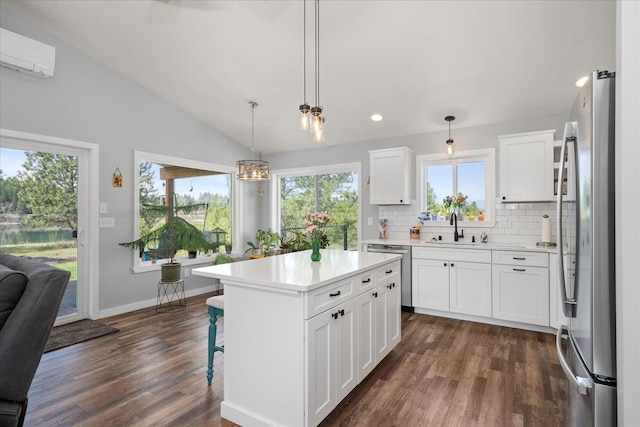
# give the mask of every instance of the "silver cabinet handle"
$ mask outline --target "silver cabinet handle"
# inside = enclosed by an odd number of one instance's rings
[[[568,336],[567,327],[563,325],[557,330],[556,341],[556,347],[558,358],[565,375],[581,395],[590,395],[591,393],[593,383],[590,378],[576,376],[571,370],[564,356],[562,349],[562,340],[564,336]]]

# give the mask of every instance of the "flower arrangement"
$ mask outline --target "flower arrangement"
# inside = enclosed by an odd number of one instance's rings
[[[463,193],[458,193],[458,195],[452,196],[446,196],[443,200],[443,206],[447,212],[451,212],[459,209],[466,205],[467,196],[462,194]]]
[[[326,212],[314,212],[312,213],[307,213],[304,219],[304,223],[306,226],[305,232],[309,233],[312,240],[319,240],[323,237],[325,229],[324,227],[331,221],[332,217]]]

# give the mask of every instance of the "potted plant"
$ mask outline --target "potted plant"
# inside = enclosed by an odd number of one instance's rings
[[[176,215],[178,212],[187,213],[195,211],[203,204],[174,207],[166,206],[145,206],[144,209],[149,209],[172,213],[168,220],[159,227],[154,229],[132,242],[119,243],[119,245],[133,250],[137,249],[153,259],[162,258],[169,258],[169,262],[161,265],[161,281],[167,282],[179,281],[181,264],[176,261],[175,256],[178,250],[185,249],[192,251],[213,249],[213,245],[205,240],[204,233],[182,218]],[[145,251],[145,247],[152,242],[157,242],[157,248]]]
[[[249,247],[245,252],[245,254],[250,251],[254,252],[248,256],[252,259],[267,256],[276,245],[280,239],[279,233],[273,232],[270,228],[266,230],[260,229],[256,232],[256,243],[247,240],[247,244]]]

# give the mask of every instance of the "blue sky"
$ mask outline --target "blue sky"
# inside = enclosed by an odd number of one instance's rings
[[[26,158],[23,150],[9,149],[10,148],[0,147],[0,168],[2,171],[2,177],[7,178],[16,176],[21,169],[22,164]]]

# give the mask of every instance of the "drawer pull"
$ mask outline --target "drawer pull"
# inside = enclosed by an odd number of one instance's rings
[[[371,282],[371,278],[366,278],[368,279],[362,280],[362,283],[369,283]]]
[[[526,260],[526,257],[513,257],[514,260]]]
[[[330,293],[329,296],[332,297],[338,296],[341,295],[341,291],[340,290],[335,293]]]
[[[345,312],[343,308],[342,310],[339,311],[341,316],[344,316]]]
[[[391,274],[393,271],[391,268],[390,270],[388,270],[384,273],[388,274]]]
[[[378,293],[376,292],[372,293],[372,294],[376,299],[378,297]]]
[[[332,313],[331,316],[335,319],[339,318],[338,317],[338,312],[334,313]]]
[[[513,271],[524,272],[527,270],[525,269],[523,269],[513,268]]]

